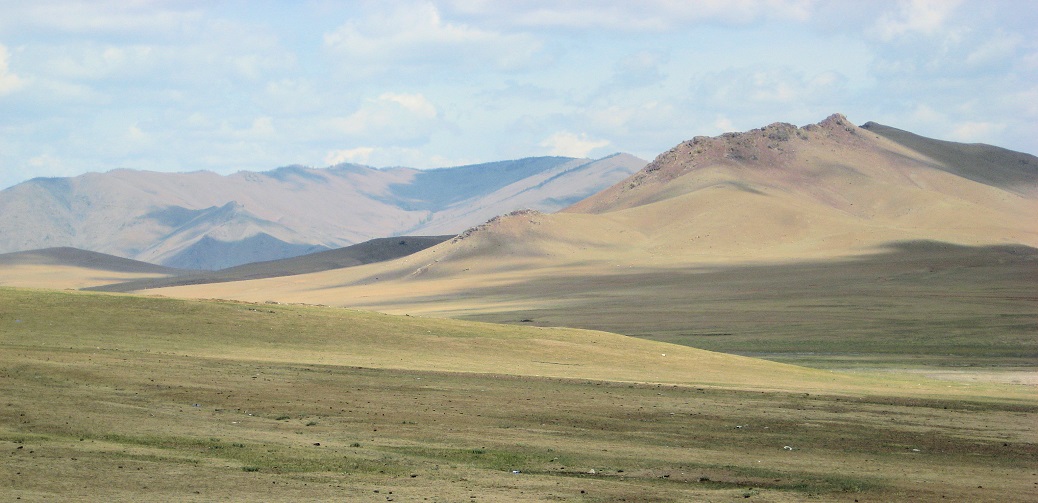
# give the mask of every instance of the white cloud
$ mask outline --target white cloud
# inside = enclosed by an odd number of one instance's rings
[[[420,119],[434,119],[437,115],[436,107],[421,94],[403,94],[385,93],[379,97],[379,101],[394,103],[398,105]]]
[[[23,79],[13,73],[9,70],[8,61],[9,57],[7,47],[0,43],[0,97],[14,92],[23,87],[25,83]]]
[[[950,134],[950,139],[963,142],[991,142],[991,138],[1002,132],[1006,128],[1006,124],[984,121],[967,121],[956,124]]]
[[[338,149],[329,151],[323,160],[328,165],[334,165],[346,162],[380,167],[403,166],[422,169],[445,167],[466,164],[456,159],[452,160],[446,157],[429,153],[419,149],[403,147],[369,147],[365,146],[348,149]],[[473,161],[468,164],[476,163],[480,161]]]
[[[628,138],[624,145],[616,145],[622,149],[632,149],[636,147],[627,143],[634,143],[635,139],[642,141],[652,138],[670,138],[673,134],[683,135],[686,128],[694,126],[690,119],[694,114],[689,113],[680,101],[660,95],[660,99],[651,99],[641,102],[629,102],[619,105],[588,109],[584,115],[568,121],[560,126],[568,128],[588,127],[594,135],[614,138],[619,137]],[[642,155],[653,155],[659,152],[649,152]],[[683,139],[679,137],[676,141]]]
[[[725,116],[718,116],[713,125],[715,129],[724,132],[730,132],[734,131],[734,125],[733,121],[729,118]]]
[[[232,140],[242,142],[268,140],[275,137],[277,133],[273,118],[268,116],[255,117],[248,121],[246,126],[241,125],[245,120],[234,121],[228,120],[222,121],[217,129],[213,129],[214,125],[205,118],[197,114],[185,118],[185,123],[198,127],[201,132],[213,135],[224,140]]]
[[[269,108],[273,108],[283,112],[293,114],[309,112],[314,113],[320,113],[328,97],[317,90],[309,80],[297,78],[282,78],[267,83],[264,90],[264,101]]]
[[[631,88],[650,85],[662,82],[666,77],[661,67],[667,62],[668,57],[664,52],[657,50],[641,50],[627,55],[616,62],[614,66],[611,84],[623,88]]]
[[[266,116],[254,118],[248,132],[248,134],[255,137],[273,137],[276,133],[272,117]]]
[[[430,2],[397,6],[389,12],[379,12],[365,18],[350,20],[324,36],[324,44],[343,60],[350,75],[365,75],[386,70],[392,65],[407,65],[425,68],[450,67],[461,65],[489,65],[498,69],[511,69],[528,65],[540,48],[540,41],[528,35],[503,33],[444,20],[438,8]]]
[[[59,168],[63,166],[64,162],[61,160],[49,154],[42,154],[30,158],[27,163],[29,167],[39,169],[41,168],[47,171],[51,172],[55,171],[55,168]]]
[[[325,156],[324,160],[327,165],[337,165],[343,163],[349,163],[366,164],[376,149],[372,147],[359,147],[351,149],[342,149],[329,151]]]
[[[31,2],[6,2],[4,8],[5,14],[0,21],[0,26],[41,29],[79,34],[92,34],[141,33],[150,34],[174,32],[189,24],[198,22],[204,13],[200,9],[190,8],[190,2],[168,2],[109,0],[98,0],[71,2],[60,0],[35,0]]]
[[[20,166],[19,182],[35,177],[54,177],[75,176],[85,171],[82,166],[76,160],[65,158],[61,158],[49,153],[42,153],[26,159],[24,166]]]
[[[134,124],[129,127],[125,135],[126,139],[130,141],[135,143],[144,142],[149,139],[149,135],[140,128],[138,124]]]
[[[978,103],[962,102],[964,103],[949,103],[945,106],[937,108],[926,103],[916,104],[912,109],[899,113],[892,119],[882,119],[891,125],[930,137],[945,140],[969,143],[980,142],[999,145],[998,138],[1006,133],[1010,134],[1014,133],[1013,129],[1026,128],[1029,121],[1022,117],[1014,117],[1008,120],[979,120],[975,118],[984,116],[1001,117],[997,115],[985,114],[976,110]],[[985,104],[981,108],[988,108],[991,104]]]
[[[816,2],[812,0],[699,0],[692,3],[681,0],[642,0],[635,2],[624,0],[585,2],[560,2],[556,0],[535,0],[520,2],[506,2],[479,0],[457,0],[450,4],[459,15],[475,17],[487,23],[536,28],[603,29],[626,31],[666,31],[697,24],[744,24],[766,18],[805,21],[812,16]]]
[[[964,63],[971,66],[978,66],[1007,61],[1012,62],[1012,58],[1016,53],[1017,49],[1023,45],[1024,41],[1020,35],[1016,34],[1009,34],[1002,32],[997,32],[989,39],[985,41],[968,53],[964,59]]]
[[[152,47],[145,45],[129,45],[117,46],[92,44],[87,43],[73,46],[62,45],[33,49],[33,56],[40,60],[39,67],[42,73],[53,78],[73,80],[97,80],[116,77],[124,78],[134,74],[139,75],[146,75],[157,70],[163,59]]]
[[[439,115],[435,106],[421,94],[406,94],[384,93],[377,98],[365,101],[358,110],[348,116],[329,119],[326,123],[333,133],[357,140],[386,143],[410,143],[426,141],[439,122]]]
[[[813,74],[806,74],[799,69],[788,67],[745,67],[743,68],[732,68],[716,73],[701,75],[693,85],[694,95],[715,107],[732,110],[748,107],[754,107],[764,104],[778,105],[823,103],[842,93],[848,80],[842,75],[834,71],[823,71]]]
[[[946,115],[935,110],[931,107],[925,104],[918,104],[915,108],[910,116],[914,120],[929,124],[937,124],[946,121]]]
[[[558,156],[574,157],[578,158],[587,157],[589,153],[597,149],[610,145],[610,141],[590,139],[585,133],[577,134],[566,131],[560,131],[549,137],[540,143],[540,146],[549,148],[549,155]]]
[[[888,41],[909,33],[919,33],[925,35],[933,35],[943,28],[947,20],[960,4],[962,0],[901,0],[893,12],[887,12],[878,19],[873,29],[880,39]]]

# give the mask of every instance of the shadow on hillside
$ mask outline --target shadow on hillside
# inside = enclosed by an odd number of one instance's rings
[[[791,264],[656,270],[630,269],[606,276],[588,277],[540,278],[499,288],[473,289],[464,297],[507,299],[538,308],[481,313],[462,317],[482,321],[596,329],[718,351],[810,364],[810,360],[845,361],[916,360],[921,364],[958,365],[1038,365],[1038,264],[1038,249],[1017,245],[971,247],[926,241],[892,243],[880,253],[842,260],[804,262]]]
[[[451,239],[454,235],[440,236],[403,236],[373,239],[362,243],[343,248],[315,253],[287,259],[252,263],[220,270],[199,272],[195,271],[170,277],[138,280],[88,288],[83,290],[114,292],[129,292],[157,288],[240,281],[305,274],[350,267],[395,259],[412,254]]]

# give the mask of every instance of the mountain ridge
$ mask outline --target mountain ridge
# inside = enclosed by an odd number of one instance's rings
[[[206,295],[260,301],[245,288],[262,291],[264,297],[303,302],[349,305],[396,312],[472,313],[499,305],[509,308],[551,301],[565,305],[581,300],[579,292],[559,298],[551,288],[511,300],[507,285],[554,284],[568,277],[579,283],[591,278],[612,276],[624,270],[683,271],[727,265],[850,259],[878,254],[899,242],[935,242],[972,247],[1011,245],[1038,247],[1038,225],[1028,216],[1038,214],[1038,197],[1031,197],[1028,187],[1038,185],[1038,176],[1012,191],[972,180],[940,166],[932,157],[856,125],[837,113],[816,124],[801,127],[780,123],[740,133],[693,138],[662,154],[634,175],[557,213],[513,212],[493,219],[443,244],[395,261],[306,276],[291,283],[272,280],[253,285],[233,285],[205,290]],[[169,295],[197,295],[192,289],[171,289]]]
[[[163,173],[122,169],[67,178],[36,178],[0,192],[0,252],[68,246],[183,268],[212,270],[259,260],[268,260],[342,247],[380,237],[408,234],[454,234],[491,216],[527,206],[550,212],[560,209],[573,199],[585,197],[639,169],[646,162],[628,155],[618,162],[612,157],[602,160],[555,157],[530,158],[425,171],[409,168],[377,168],[346,163],[319,169],[291,165],[264,172],[240,172],[222,176],[211,172]],[[528,188],[559,174],[551,184],[524,193],[516,188]]]

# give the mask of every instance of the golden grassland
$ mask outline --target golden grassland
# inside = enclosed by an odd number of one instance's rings
[[[760,501],[897,501],[902,500],[1027,501],[1037,488],[1038,400],[1032,387],[839,374],[591,331],[495,325],[306,306],[184,300],[0,288],[0,450],[0,491],[23,500],[122,500],[577,501],[677,501],[749,499]]]
[[[0,286],[32,288],[67,289],[79,289],[135,280],[162,278],[169,276],[164,274],[150,273],[121,272],[102,270],[86,267],[67,265],[41,264],[19,264],[0,267]]]
[[[600,264],[468,271],[448,259],[438,261],[431,255],[410,257],[388,264],[286,278],[157,290],[175,296],[230,298],[258,302],[269,300],[350,306],[390,313],[442,317],[522,325],[582,327],[729,353],[745,354],[802,365],[834,369],[877,367],[1009,370],[1034,369],[1038,358],[1038,306],[1033,291],[1038,278],[1038,256],[1033,248],[1021,246],[966,246],[929,242],[908,242],[877,249],[871,253],[837,259],[687,266],[654,267],[618,261],[607,267]],[[479,260],[459,260],[460,264],[477,268]]]
[[[153,290],[167,296],[309,303],[501,322],[528,319],[544,325],[595,328],[735,352],[779,350],[781,346],[819,333],[818,327],[798,327],[799,319],[838,321],[829,330],[841,339],[862,341],[852,351],[868,353],[871,337],[938,342],[916,346],[914,354],[930,354],[947,332],[959,343],[974,338],[985,344],[1003,334],[975,329],[993,320],[999,328],[1011,324],[1009,340],[1036,326],[1026,318],[1034,314],[1033,281],[1038,279],[1034,250],[1038,243],[1038,199],[1033,176],[1033,156],[904,136],[885,127],[858,128],[838,114],[804,129],[781,123],[745,132],[682,142],[631,177],[560,212],[548,215],[520,211],[497,218],[436,247],[393,261],[294,277]],[[999,245],[1031,250],[1019,256],[980,257],[980,268],[952,252],[916,248],[893,256],[888,251],[911,241],[990,251]],[[767,331],[733,345],[740,337],[704,338],[698,333],[743,333],[747,325]],[[932,320],[917,314],[935,306],[941,326],[918,327]],[[956,320],[950,306],[981,312],[974,318]],[[775,315],[778,335],[762,316],[748,320],[757,311]],[[1007,303],[1011,320],[998,320],[1000,303]],[[1004,294],[1005,273],[1020,277]],[[805,294],[805,303],[785,293],[789,289]],[[825,344],[816,344],[805,352],[826,353]],[[1020,357],[1034,361],[1033,343]],[[983,308],[968,308],[976,300]]]

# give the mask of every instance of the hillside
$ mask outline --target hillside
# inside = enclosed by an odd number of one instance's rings
[[[835,390],[857,385],[862,392],[872,384],[865,380],[781,364],[646,341],[639,341],[613,334],[571,329],[550,329],[384,315],[370,312],[297,306],[253,305],[229,302],[191,301],[93,293],[30,291],[0,287],[0,317],[11,331],[12,340],[32,340],[37,344],[53,343],[77,333],[77,346],[105,346],[108,340],[119,340],[119,352],[159,351],[212,358],[234,358],[246,355],[257,361],[433,371],[452,371],[646,382],[661,382],[761,388],[759,374],[780,374],[787,378],[785,385],[794,390]],[[94,313],[87,322],[77,319],[76,312]],[[213,327],[200,329],[198,323],[207,319]]]
[[[779,358],[830,354],[839,360],[852,353],[884,359],[914,352],[942,351],[943,333],[952,353],[976,363],[1013,354],[1017,365],[1035,361],[1034,348],[1026,342],[1034,330],[1033,280],[1038,277],[1038,239],[1036,179],[1014,179],[1011,190],[998,181],[1009,177],[987,166],[1000,166],[1006,151],[950,144],[950,149],[989,151],[999,155],[977,169],[954,153],[928,155],[836,116],[801,128],[784,124],[711,138],[698,137],[662,154],[639,173],[559,213],[517,212],[496,218],[438,246],[396,261],[280,280],[161,290],[165,295],[284,301],[361,307],[392,312],[598,328],[745,353],[769,346]],[[1014,162],[1038,163],[1032,155],[1013,153]],[[762,345],[770,333],[777,338]]]
[[[196,271],[168,277],[142,279],[84,288],[86,290],[113,292],[123,292],[183,285],[195,285],[297,275],[319,272],[356,266],[390,260],[412,254],[443,242],[455,236],[449,235],[443,236],[401,236],[390,238],[379,238],[342,248],[271,261],[256,262],[214,271]]]
[[[15,286],[45,288],[84,288],[116,282],[157,279],[186,274],[190,272],[110,255],[67,247],[59,247],[37,250],[0,254],[0,286]]]
[[[838,114],[805,128],[779,123],[744,133],[731,133],[714,138],[697,137],[661,155],[638,174],[566,210],[575,213],[608,213],[636,219],[639,226],[688,238],[705,239],[711,246],[764,255],[774,253],[765,248],[795,246],[794,255],[830,250],[837,254],[897,240],[932,239],[965,244],[1018,243],[1038,246],[1038,225],[1023,216],[1036,213],[1038,201],[1032,189],[1038,184],[1038,172],[1019,171],[1018,165],[1038,164],[1034,156],[1016,153],[1007,167],[1003,149],[988,148],[988,155],[958,156],[959,144],[931,141],[933,148],[920,151],[855,126]],[[685,221],[653,226],[651,218],[668,206]],[[984,180],[1014,180],[1012,192],[1001,184]],[[944,156],[932,156],[936,149]]]
[[[0,253],[65,246],[106,253],[179,268],[216,270],[252,262],[267,261],[342,247],[375,238],[400,235],[457,233],[491,216],[526,207],[552,212],[602,189],[642,167],[646,162],[621,154],[599,160],[547,157],[429,170],[401,168],[381,169],[346,164],[320,169],[292,166],[261,173],[242,172],[224,177],[210,172],[170,173],[118,170],[69,178],[33,179],[0,192]]]
[[[913,133],[873,122],[868,122],[861,128],[877,134],[925,155],[934,160],[934,167],[974,181],[1035,197],[1036,186],[1035,181],[1038,177],[1038,165],[1035,156],[984,144],[966,144],[932,139],[920,136]]]

